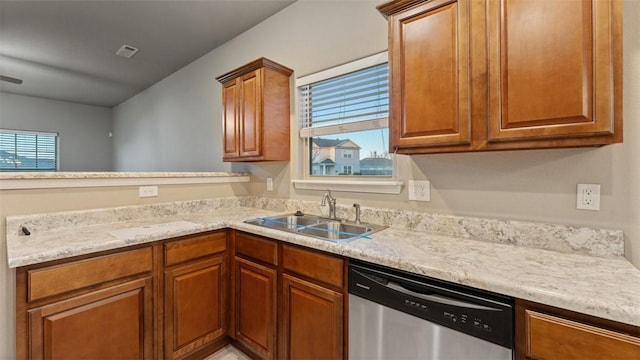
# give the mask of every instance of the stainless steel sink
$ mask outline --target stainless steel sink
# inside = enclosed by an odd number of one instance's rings
[[[280,215],[282,216],[264,217],[245,221],[245,223],[303,235],[310,236],[315,238],[337,242],[348,242],[360,238],[368,238],[368,235],[387,227],[370,224],[357,224],[344,221],[338,221],[311,215]]]

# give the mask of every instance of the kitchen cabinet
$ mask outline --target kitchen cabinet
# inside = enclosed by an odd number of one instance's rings
[[[521,300],[517,300],[516,305],[516,359],[544,359],[548,360],[559,359],[638,359],[640,355],[640,328],[569,311]]]
[[[390,111],[390,148],[400,153],[426,153],[591,146],[622,142],[622,5],[620,0],[593,1],[511,0],[497,1],[475,0],[447,0],[417,1],[397,0],[377,7],[389,21]]]
[[[341,258],[289,245],[283,245],[283,262],[284,272],[282,276],[281,305],[282,310],[281,349],[283,358],[290,359],[340,359],[345,357],[344,322],[343,318],[346,292],[345,271],[345,261]]]
[[[290,77],[292,70],[265,58],[261,58],[218,77],[217,80],[222,83],[223,107],[223,161],[254,161],[289,160],[290,138]]]
[[[345,356],[345,299],[347,292],[345,277],[346,261],[342,258],[317,251],[280,243],[274,240],[236,231],[234,237],[235,259],[233,278],[235,345],[257,358],[270,359],[313,359],[328,358],[339,359]]]
[[[228,314],[228,278],[227,231],[223,230],[151,243],[144,245],[18,268],[16,272],[16,353],[18,359],[149,359],[156,358],[175,359],[202,358],[227,344]]]
[[[164,359],[180,359],[206,348],[227,335],[228,284],[227,257],[227,232],[221,231],[168,242],[164,244]]]
[[[256,354],[263,359],[276,359],[277,309],[277,272],[278,258],[277,243],[271,240],[243,233],[236,233],[235,237],[234,294],[235,305],[234,322],[235,342],[245,351]]]
[[[152,250],[150,246],[138,248],[80,260],[64,261],[44,266],[38,265],[19,268],[16,272],[16,319],[17,323],[16,352],[18,359],[56,359],[83,358],[120,359],[124,358],[153,359],[153,309]]]

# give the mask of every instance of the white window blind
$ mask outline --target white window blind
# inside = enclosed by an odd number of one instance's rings
[[[0,171],[41,171],[46,170],[53,171],[57,170],[57,149],[58,133],[53,133],[33,132],[25,131],[0,129]]]
[[[393,161],[388,152],[388,116],[389,106],[388,53],[384,52],[303,77],[297,79],[300,126],[300,135],[305,146],[305,173],[309,176],[345,176],[360,177],[393,175]]]
[[[312,75],[306,79],[299,79],[303,84],[298,86],[300,98],[302,123],[300,134],[302,138],[350,132],[384,128],[388,127],[388,110],[389,106],[388,83],[388,65],[386,61],[386,52],[364,60],[374,64],[360,69],[315,82]]]

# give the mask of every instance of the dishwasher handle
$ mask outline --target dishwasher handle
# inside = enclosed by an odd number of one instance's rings
[[[399,283],[392,281],[388,281],[386,285],[382,285],[390,289],[415,297],[432,302],[437,303],[459,307],[481,310],[490,311],[499,311],[501,310],[490,307],[484,306],[461,300],[453,298],[440,295],[432,294],[425,294],[408,289],[403,286]]]

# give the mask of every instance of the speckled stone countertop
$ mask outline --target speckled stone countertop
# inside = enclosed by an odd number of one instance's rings
[[[393,210],[363,208],[363,221],[385,224],[391,227],[371,235],[371,239],[358,239],[345,245],[243,223],[247,219],[291,212],[299,208],[310,213],[321,214],[323,210],[315,204],[289,200],[246,197],[213,199],[196,201],[22,216],[7,217],[7,244],[9,267],[17,267],[216,229],[231,228],[407,271],[629,324],[640,326],[640,271],[621,256],[621,231],[568,227],[558,225],[503,221],[488,219],[429,215]],[[176,222],[179,226],[157,233],[120,238],[111,234],[126,229]],[[24,236],[20,230],[22,226],[27,226],[32,235]],[[346,217],[348,208],[338,208],[338,216]],[[495,238],[492,242],[485,237],[492,232]],[[550,245],[554,238],[560,245]]]

